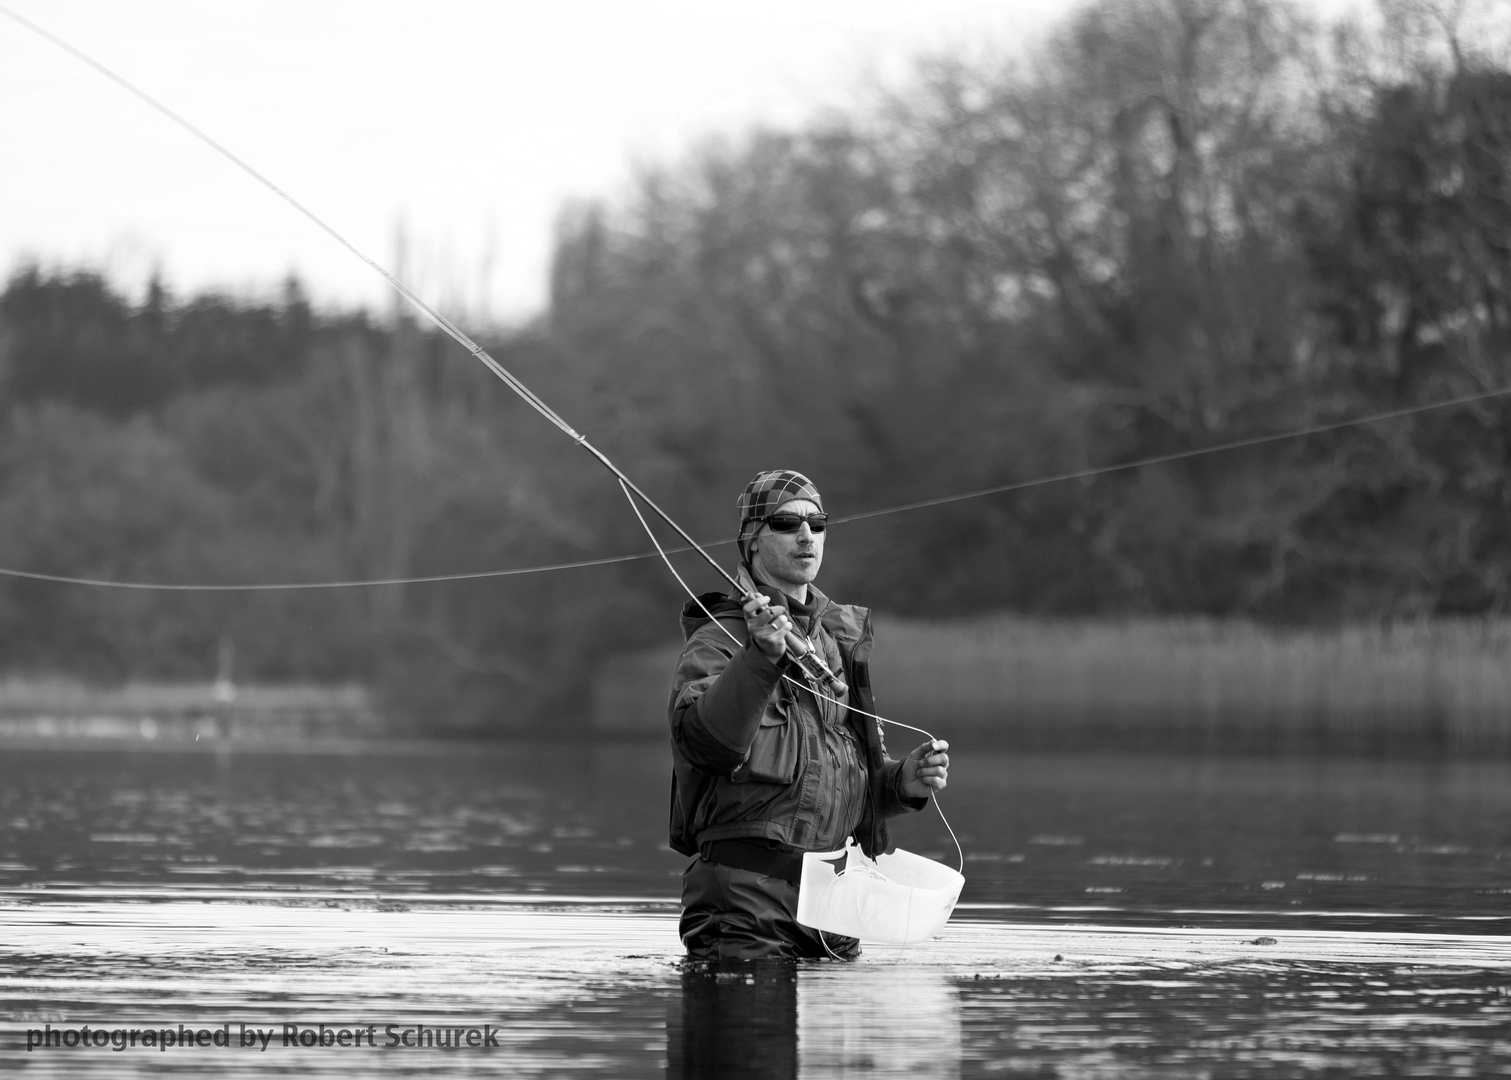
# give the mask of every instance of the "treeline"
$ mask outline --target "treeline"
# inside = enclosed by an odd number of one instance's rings
[[[569,208],[561,217],[547,315],[488,347],[699,537],[732,533],[734,496],[755,469],[782,465],[811,473],[837,516],[1282,432],[1323,429],[1298,438],[836,526],[822,583],[830,593],[901,614],[1194,614],[1309,623],[1506,613],[1511,555],[1505,397],[1349,428],[1340,421],[1511,387],[1511,71],[1488,51],[1469,4],[1384,3],[1374,28],[1319,26],[1279,0],[1104,0],[1081,9],[1031,53],[1008,60],[933,58],[905,85],[797,131],[746,133],[645,171],[630,192]],[[411,324],[311,311],[294,284],[277,304],[152,294],[127,304],[99,277],[24,272],[3,295],[0,562],[10,568],[110,579],[230,582],[396,577],[557,563],[645,548],[610,477],[455,346]],[[0,640],[13,667],[203,676],[227,639],[248,676],[372,679],[405,714],[433,728],[584,724],[587,671],[603,653],[674,637],[678,590],[658,563],[646,563],[425,586],[246,594],[117,592],[11,579],[0,585]]]

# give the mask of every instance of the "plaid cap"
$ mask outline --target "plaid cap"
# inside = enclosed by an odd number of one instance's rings
[[[812,501],[823,512],[823,504],[819,492],[810,480],[802,474],[791,470],[766,470],[758,473],[748,484],[737,500],[740,522],[738,540],[742,561],[748,559],[745,543],[764,519],[786,502],[801,499]]]

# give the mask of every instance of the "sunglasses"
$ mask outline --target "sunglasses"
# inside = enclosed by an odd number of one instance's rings
[[[825,532],[828,518],[826,513],[816,513],[805,515],[786,513],[773,513],[764,519],[765,524],[775,533],[790,533],[798,531],[802,524],[806,522],[811,532],[816,534]]]

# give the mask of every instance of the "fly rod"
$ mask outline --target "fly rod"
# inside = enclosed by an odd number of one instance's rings
[[[746,602],[762,598],[753,588],[747,588],[705,551],[702,546],[618,467],[531,390],[450,320],[424,300],[403,282],[277,184],[203,130],[118,73],[51,32],[2,5],[0,13],[83,62],[185,130],[260,183],[381,276],[400,295],[432,323],[468,351],[522,399],[604,466],[624,488],[635,495],[709,564]],[[787,650],[808,677],[840,690],[844,685],[804,635],[792,630],[786,636]]]

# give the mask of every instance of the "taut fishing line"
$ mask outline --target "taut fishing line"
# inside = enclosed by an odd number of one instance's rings
[[[92,67],[195,136],[273,192],[335,240],[380,274],[394,289],[447,335],[453,338],[545,418],[593,456],[614,475],[637,518],[678,582],[702,606],[696,595],[675,570],[637,504],[637,498],[667,524],[734,588],[736,594],[755,600],[760,595],[753,589],[747,590],[700,546],[685,530],[641,490],[616,465],[448,319],[416,295],[405,284],[265,176],[193,124],[115,72],[73,46],[2,5],[0,12]],[[783,677],[837,705],[844,705],[820,690],[821,685],[834,689],[841,683],[809,640],[795,630],[787,634],[788,653],[811,685]],[[941,817],[955,842],[963,871],[964,858],[957,838],[941,810]],[[910,725],[898,724],[923,733],[933,742],[932,735]],[[885,720],[867,712],[863,714],[880,722]],[[714,618],[713,622],[726,632],[730,631]]]
[[[230,592],[359,588],[439,583],[505,577],[639,561],[653,557],[655,552],[635,554],[511,569],[409,577],[374,579],[335,580],[307,582],[229,584],[188,584],[131,582],[66,576],[0,568],[0,576],[72,585],[133,590]],[[672,549],[677,552],[690,551],[686,546]]]
[[[670,527],[741,595],[755,596],[754,592],[747,593],[736,579],[705,551],[679,524],[632,481],[612,461],[444,315],[425,302],[405,284],[314,213],[256,169],[185,118],[119,74],[62,39],[6,7],[0,6],[0,12],[93,68],[190,133],[260,183],[381,275],[399,294],[441,330],[460,344],[534,409],[601,463],[627,492],[632,493]],[[837,677],[803,636],[794,632],[788,635],[789,653],[806,675],[834,687]]]
[[[1041,486],[1084,479],[1215,454],[1408,417],[1432,411],[1462,406],[1511,394],[1508,387],[1277,433],[1249,437],[1219,444],[1023,480],[932,499],[830,518],[831,526]],[[499,570],[395,578],[302,582],[233,584],[191,584],[127,582],[0,568],[0,575],[54,583],[107,588],[173,591],[241,591],[327,589],[425,584],[504,577],[587,568],[635,561],[734,544],[732,539],[703,540],[692,546],[657,547],[656,551]]]
[[[696,552],[740,593],[740,585],[705,549],[734,541],[697,542],[607,457],[449,319],[413,292],[407,285],[266,176],[193,123],[103,63],[10,8],[0,5],[0,13],[86,64],[195,137],[257,181],[384,278],[392,288],[438,328],[462,346],[541,415],[599,461],[629,493],[640,500],[677,533],[686,544],[673,553]],[[1081,469],[834,518],[834,525],[1056,483],[1088,478],[1385,421],[1511,394],[1511,386],[1422,405],[1412,406],[1288,432],[1239,439],[1214,446],[1162,454],[1123,463]],[[494,571],[396,578],[309,582],[233,584],[183,584],[124,582],[0,568],[0,576],[93,587],[173,591],[232,591],[372,587],[470,580],[583,568],[645,559],[668,553],[657,543],[653,552]]]
[[[437,327],[460,344],[546,419],[591,454],[694,548],[701,551],[696,542],[601,452],[450,320],[424,301],[403,282],[358,248],[313,212],[241,158],[182,116],[111,69],[52,33],[1,5],[0,12],[96,70],[196,137],[268,189],[382,276],[398,293]],[[704,553],[710,564],[729,578],[718,563]]]
[[[444,315],[425,302],[404,283],[271,180],[197,126],[119,74],[46,29],[2,5],[0,13],[89,66],[222,155],[383,277],[391,287],[432,323],[468,351],[537,412],[599,461],[615,478],[640,523],[671,574],[711,621],[740,646],[739,639],[712,614],[674,567],[668,553],[659,542],[639,506],[642,502],[689,545],[681,551],[695,551],[741,595],[754,596],[709,555],[692,537],[623,473],[613,462]],[[1362,418],[1314,426],[1305,430],[1241,439],[1215,446],[1154,456],[1131,462],[1090,468],[985,488],[837,518],[835,523],[860,520],[1054,483],[1086,478],[1408,416],[1433,409],[1458,406],[1511,393],[1511,387],[1426,405],[1399,409]],[[70,584],[118,588],[192,591],[238,591],[376,586],[468,580],[610,564],[651,557],[647,553],[500,571],[377,580],[236,585],[182,585],[121,582],[0,569],[0,575]],[[784,674],[784,679],[820,698],[877,721],[917,731],[933,742],[934,736],[923,729],[848,706],[822,691],[821,685],[835,686],[834,677],[808,642],[796,633],[789,635],[790,650],[808,677],[808,684]],[[961,844],[941,809],[940,815],[954,842],[963,872],[964,859]]]

